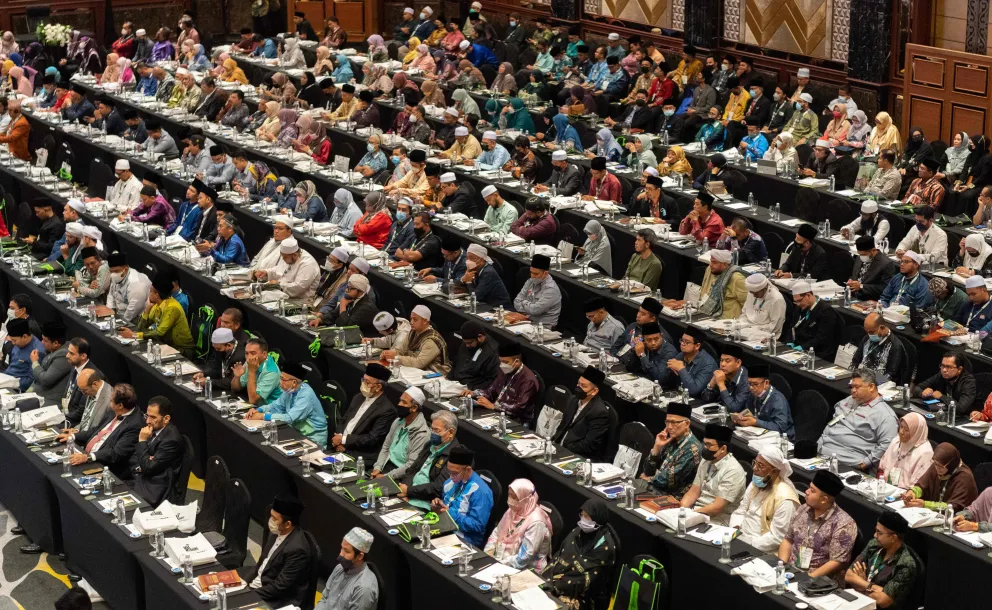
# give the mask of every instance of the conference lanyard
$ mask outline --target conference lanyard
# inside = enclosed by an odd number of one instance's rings
[[[508,390],[512,383],[514,378],[522,369],[524,365],[520,364],[522,365],[514,371],[510,376],[494,402],[494,406],[498,407],[503,397]]]
[[[984,311],[992,300],[985,302],[981,308],[976,311],[973,310],[969,315],[966,326],[970,326],[972,320],[975,315]]]
[[[896,302],[900,301],[908,287],[912,286],[916,282],[919,277],[919,274],[916,274],[908,283],[904,277],[901,283],[899,290],[894,300],[892,301]]]

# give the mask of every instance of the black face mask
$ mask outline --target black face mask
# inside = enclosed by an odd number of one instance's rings
[[[408,408],[401,405],[395,405],[394,408],[397,419],[404,419],[411,414]]]
[[[647,104],[646,100],[641,99],[637,99],[639,100],[636,100],[636,105],[639,107],[643,107]]]
[[[342,566],[343,570],[346,572],[353,568],[354,564],[353,560],[347,559],[340,555],[339,555],[336,560],[338,564]]]
[[[712,461],[715,457],[715,453],[712,451],[703,447],[700,453],[703,460]]]
[[[641,68],[641,72],[647,74],[645,73],[649,73],[651,69],[649,66],[642,66]]]
[[[423,237],[425,234],[425,230],[421,228],[414,228],[414,231],[415,235],[418,239]]]
[[[572,389],[573,396],[580,400],[586,399],[587,392],[579,386],[577,386]]]

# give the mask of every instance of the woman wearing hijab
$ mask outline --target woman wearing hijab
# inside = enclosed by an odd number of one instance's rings
[[[912,412],[903,416],[899,421],[898,436],[893,439],[880,460],[877,476],[898,487],[908,488],[916,484],[930,467],[934,451],[928,440],[928,428],[925,418],[918,413]]]
[[[829,141],[832,146],[839,146],[846,138],[851,124],[847,116],[847,108],[846,104],[841,103],[833,105],[832,114],[832,119],[827,125],[823,134],[823,138]]]
[[[423,42],[417,37],[411,37],[406,44],[408,51],[402,58],[403,69],[407,69],[415,58],[416,59],[419,55],[416,49]]]
[[[278,111],[278,116],[280,123],[280,130],[277,138],[277,142],[282,145],[287,147],[292,145],[292,141],[298,137],[299,133],[296,124],[298,117],[298,113],[295,109],[285,108]]]
[[[277,194],[276,189],[279,180],[275,173],[271,171],[266,163],[257,159],[249,166],[249,170],[254,178],[255,182],[250,192],[252,199],[258,201],[268,198],[275,198]]]
[[[574,150],[580,153],[584,152],[580,137],[577,131],[570,121],[567,115],[559,113],[553,117],[552,122],[555,132],[555,136],[553,140],[547,144],[549,148],[565,148],[567,153],[570,150]],[[571,141],[571,145],[567,144]]]
[[[779,174],[791,174],[797,171],[798,163],[798,155],[794,145],[792,134],[788,132],[782,132],[775,137],[768,149],[762,157],[766,160],[771,160],[776,162],[776,169]]]
[[[243,70],[238,65],[234,59],[229,58],[224,61],[222,66],[223,70],[221,77],[222,82],[237,82],[238,84],[245,85],[250,84]]]
[[[326,222],[328,218],[326,208],[322,199],[316,194],[316,187],[312,181],[308,180],[303,180],[297,184],[295,188],[296,205],[294,210],[283,209],[282,213],[287,214],[291,214],[296,218],[307,221],[320,222]]]
[[[892,119],[888,113],[883,111],[876,114],[875,119],[875,125],[872,129],[869,136],[866,152],[876,157],[881,150],[893,150],[899,155],[902,150],[901,138],[897,127],[892,123]]]
[[[969,301],[964,291],[958,288],[943,278],[937,277],[932,277],[929,282],[929,289],[934,298],[934,304],[936,312],[942,319],[954,319],[962,305]]]
[[[931,465],[917,482],[904,494],[903,499],[906,507],[922,507],[939,512],[946,510],[948,504],[958,507],[970,505],[978,496],[977,486],[971,469],[963,463],[958,449],[947,442],[938,444],[934,451]]]
[[[265,108],[266,118],[256,131],[256,135],[260,139],[272,142],[276,141],[280,133],[282,127],[280,117],[280,103],[273,101],[264,102]]]
[[[976,500],[955,515],[954,520],[955,531],[959,531],[963,532],[974,531],[981,533],[985,533],[992,532],[992,487],[988,487],[980,494]]]
[[[421,94],[415,82],[409,79],[405,73],[398,72],[392,76],[392,86],[394,90],[394,95],[402,94],[406,103],[412,106],[420,103],[421,99]]]
[[[120,57],[117,62],[120,73],[119,83],[123,86],[131,84],[135,82],[135,76],[132,69],[132,63],[130,59],[124,57]]]
[[[777,447],[768,447],[760,451],[753,464],[753,475],[737,508],[730,517],[730,526],[739,528],[742,541],[762,551],[767,552],[777,550],[787,534],[794,515],[799,506],[799,497],[791,480],[792,466]]]
[[[219,52],[216,48],[213,53],[213,61],[214,67],[210,69],[210,74],[216,77],[220,77],[224,71],[224,61],[231,58],[229,52]]]
[[[458,88],[452,94],[452,98],[455,108],[459,110],[463,116],[473,114],[477,116],[481,116],[481,112],[476,102],[468,92],[462,88]]]
[[[659,175],[663,177],[675,174],[683,174],[687,182],[691,183],[692,179],[692,167],[686,157],[685,151],[681,146],[673,145],[668,150],[664,158],[657,168]]]
[[[578,248],[578,255],[574,261],[577,263],[597,264],[608,276],[612,277],[612,255],[611,246],[604,227],[596,220],[589,220],[584,227],[583,231],[587,238],[582,246]]]
[[[336,67],[332,73],[331,76],[337,84],[347,83],[354,79],[355,77],[351,67],[350,61],[346,55],[338,54],[335,58]]]
[[[519,96],[525,100],[537,102],[543,101],[549,99],[548,87],[546,81],[544,73],[538,69],[530,71],[530,82],[519,92]]]
[[[434,77],[437,70],[436,63],[430,52],[428,45],[421,43],[414,48],[416,56],[409,64],[409,69],[419,69],[424,77]]]
[[[422,91],[423,95],[422,104],[427,105],[432,105],[436,107],[446,107],[446,101],[444,93],[435,81],[431,80],[425,80],[422,85]]]
[[[210,67],[210,61],[202,44],[197,43],[193,45],[194,55],[188,66],[189,70],[200,72],[207,71]]]
[[[388,198],[381,192],[371,192],[365,198],[365,212],[356,222],[353,227],[353,232],[356,242],[368,244],[377,249],[382,249],[388,237],[392,223],[392,219],[386,206]]]
[[[15,63],[15,65],[19,67],[23,67],[24,62],[23,57],[20,53],[14,53],[10,54],[8,58]]]
[[[280,58],[283,67],[287,69],[307,69],[306,60],[302,50],[299,46],[299,39],[295,37],[291,37],[284,40],[284,48]]]
[[[384,40],[380,34],[373,34],[367,38],[368,48],[369,53],[371,56],[373,63],[383,62],[388,60],[388,52]]]
[[[339,230],[338,234],[344,237],[350,238],[353,234],[353,227],[362,215],[361,211],[355,203],[351,192],[343,188],[339,188],[334,194],[334,207],[329,222],[338,226]]]
[[[534,135],[537,131],[532,118],[524,103],[520,98],[511,98],[509,105],[503,107],[502,112],[506,117],[507,130],[517,130],[522,132],[527,135]]]
[[[549,582],[551,590],[565,605],[569,610],[593,610],[609,602],[610,586],[616,559],[616,544],[612,530],[608,527],[609,509],[603,500],[589,499],[582,505],[577,526],[566,537],[544,576]]]
[[[512,64],[509,62],[502,62],[499,67],[497,75],[490,87],[490,91],[505,95],[514,95],[518,89]]]
[[[377,65],[373,65],[371,69],[371,74],[364,80],[367,87],[379,96],[383,96],[392,92],[394,88],[394,84],[393,79],[388,76],[386,66]]]
[[[955,269],[955,273],[965,277],[969,277],[976,274],[983,275],[992,267],[992,247],[985,240],[982,234],[973,233],[961,239],[959,253],[951,262],[951,267]]]
[[[626,143],[622,157],[623,163],[629,167],[636,168],[640,164],[646,167],[657,167],[658,163],[657,159],[652,149],[653,144],[650,136],[643,134],[631,136]]]
[[[989,154],[990,142],[984,135],[979,135],[969,140],[971,151],[964,164],[962,171],[954,185],[954,191],[959,193],[977,187],[982,187],[990,183],[992,179],[992,164],[990,164]]]
[[[283,101],[291,99],[296,96],[296,88],[287,75],[283,72],[277,72],[271,75],[272,82],[272,86],[268,91],[264,91],[262,97],[269,100],[279,101]]]
[[[115,53],[109,53],[106,57],[106,61],[107,65],[100,79],[100,84],[117,83],[119,81],[121,74],[120,66],[118,64],[119,55]]]
[[[9,58],[9,56],[19,51],[19,46],[15,39],[14,34],[10,31],[5,31],[0,39],[0,59],[4,59]]]
[[[32,96],[34,92],[31,82],[24,75],[24,69],[20,67],[15,66],[9,69],[9,75],[11,84],[18,94],[28,97]]]
[[[596,105],[596,100],[589,90],[581,86],[577,85],[570,88],[570,98],[568,102],[569,107],[568,116],[580,116],[595,111]]]
[[[303,115],[297,122],[299,130],[299,135],[294,146],[295,150],[310,155],[315,162],[321,165],[327,165],[332,148],[331,140],[327,137],[325,125],[322,121],[314,120],[307,115]]]
[[[484,551],[502,564],[518,569],[533,568],[537,574],[543,572],[546,567],[551,553],[552,529],[550,518],[540,505],[537,492],[532,482],[526,479],[516,479],[509,486],[507,498],[508,508],[487,541]]]
[[[334,65],[330,58],[331,56],[331,49],[325,46],[319,46],[316,50],[316,62],[313,68],[313,71],[316,76],[330,75],[334,69]]]
[[[173,44],[170,39],[171,37],[171,30],[166,27],[162,27],[156,32],[155,41],[148,61],[152,62],[171,61],[175,55],[175,49]]]
[[[953,137],[951,146],[946,149],[944,154],[940,161],[940,170],[936,177],[939,179],[944,179],[953,184],[961,173],[971,151],[969,147],[970,141],[967,132],[959,132]]]
[[[241,127],[241,131],[251,133],[256,133],[257,131],[268,117],[266,109],[267,101],[259,101],[257,111],[253,113],[246,119]]]
[[[620,162],[622,154],[622,149],[610,130],[606,128],[602,128],[597,133],[597,145],[595,150],[589,150],[585,152],[586,158],[605,157],[608,162]]]
[[[931,145],[926,141],[922,129],[918,127],[911,127],[904,151],[896,165],[904,176],[912,174],[915,178],[915,167],[924,159],[933,156],[933,151]]]
[[[102,56],[95,41],[88,37],[82,35],[75,29],[72,34],[72,41],[70,42],[67,60],[65,67],[67,73],[71,74],[77,72],[96,74],[102,71],[103,65]]]
[[[485,80],[484,76],[479,69],[474,66],[470,61],[464,59],[458,62],[457,71],[454,77],[449,81],[452,86],[473,88],[479,85],[485,85]]]

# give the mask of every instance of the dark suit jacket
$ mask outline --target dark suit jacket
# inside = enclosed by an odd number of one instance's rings
[[[771,110],[772,102],[766,95],[762,94],[759,98],[748,103],[744,116],[756,116],[760,121],[757,125],[762,126],[768,123],[771,117]]]
[[[336,326],[358,326],[363,336],[376,338],[379,334],[373,323],[375,317],[379,311],[372,294],[366,294],[356,302],[349,304],[343,314],[337,306],[330,314],[322,317],[324,323]]]
[[[266,565],[265,570],[261,575],[261,588],[257,590],[259,596],[273,607],[277,608],[289,605],[304,607],[304,599],[313,599],[315,591],[309,589],[310,576],[314,559],[310,545],[303,531],[297,527],[292,531],[278,548]],[[250,583],[255,579],[262,564],[269,553],[277,537],[270,535],[261,553],[258,564],[250,568],[244,579]]]
[[[854,298],[861,300],[878,300],[892,276],[897,272],[896,265],[885,255],[879,254],[868,263],[868,268],[860,290],[853,292]],[[859,258],[855,258],[851,279],[858,280],[859,276],[864,265]]]
[[[185,452],[185,446],[182,436],[175,425],[169,424],[154,437],[145,442],[138,442],[130,461],[130,466],[134,479],[134,488],[138,495],[155,507],[171,496],[171,492],[177,482]]]
[[[812,169],[815,173],[815,178],[820,179],[827,179],[830,175],[835,175],[838,169],[838,160],[833,154],[829,154],[822,160],[816,158],[815,154],[811,152],[804,167],[807,169]]]
[[[476,191],[473,185],[468,182],[463,182],[457,189],[455,193],[444,198],[441,203],[443,207],[449,209],[451,213],[462,213],[471,218],[479,218],[476,202]]]
[[[212,349],[202,368],[204,376],[211,378],[212,386],[216,388],[231,389],[232,367],[234,363],[245,362],[245,349],[248,338],[241,330],[242,337],[236,336],[237,344],[233,352],[222,352]]]
[[[430,445],[425,446],[411,468],[407,470],[407,474],[402,482],[408,486],[407,494],[408,498],[416,499],[429,502],[433,499],[442,497],[444,484],[449,477],[448,466],[448,458],[453,448],[459,445],[456,438],[436,456],[429,469],[429,482],[413,487],[412,482],[415,476],[419,472],[430,455]]]
[[[809,251],[804,254],[794,241],[786,249],[788,256],[781,268],[782,271],[791,273],[796,278],[810,274],[815,280],[822,281],[830,278],[830,265],[826,253],[819,244],[813,243]]]
[[[579,167],[571,163],[566,166],[564,174],[553,166],[551,175],[548,181],[544,183],[547,186],[555,185],[558,194],[564,196],[571,196],[577,194],[582,188],[584,173]]]
[[[356,456],[362,456],[367,460],[376,458],[396,416],[394,405],[383,393],[375,400],[357,423],[352,433],[347,435],[347,441],[344,445],[348,453]],[[360,393],[354,397],[350,406],[344,417],[344,426],[349,424],[366,398]],[[344,434],[344,427],[338,432]]]
[[[76,383],[77,374],[74,368],[69,373],[68,387],[65,389],[69,396],[68,411],[68,417],[70,424],[74,426],[78,425],[82,418],[85,408],[87,398],[79,389]],[[83,368],[94,370],[97,368],[93,365],[92,360],[88,360],[86,364]]]
[[[139,408],[135,408],[128,414],[106,438],[100,449],[95,452],[95,461],[110,468],[111,472],[120,480],[129,480],[133,477],[130,468],[130,460],[135,451],[140,430],[145,425],[143,414]],[[102,427],[95,427],[88,431],[81,431],[76,437],[76,444],[83,448],[95,434],[99,433]]]
[[[800,312],[799,321],[794,328],[795,335],[792,343],[804,350],[813,347],[817,357],[830,360],[834,359],[839,341],[840,330],[842,329],[842,322],[839,316],[827,302],[819,301],[807,317],[804,312]]]
[[[220,111],[225,105],[227,101],[227,97],[226,92],[218,88],[205,100],[201,102],[200,106],[196,109],[194,114],[203,117],[207,120],[213,122],[216,118]]]
[[[579,402],[574,396],[570,397],[560,426],[554,440],[563,444],[566,449],[583,457],[591,459],[595,462],[602,462],[607,461],[608,440],[610,419],[607,406],[598,394],[585,406],[576,418]]]
[[[211,208],[209,212],[203,215],[199,232],[194,234],[194,239],[198,238],[207,241],[214,242],[217,238],[217,208],[215,203]]]
[[[631,128],[644,130],[645,132],[654,130],[655,116],[652,108],[647,106],[639,108],[635,105],[630,105],[616,121],[618,125],[625,125],[628,116],[636,111],[631,122]]]

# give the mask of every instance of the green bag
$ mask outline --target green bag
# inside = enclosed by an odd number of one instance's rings
[[[653,557],[646,555],[638,555],[633,558],[633,563],[635,567],[625,564],[621,572],[614,597],[610,606],[610,610],[659,610],[664,607],[663,602],[667,595],[668,585],[668,578],[663,565]]]
[[[196,309],[192,317],[191,330],[195,344],[194,356],[198,360],[202,360],[206,359],[212,349],[211,336],[215,328],[216,310],[211,304],[206,304]]]

